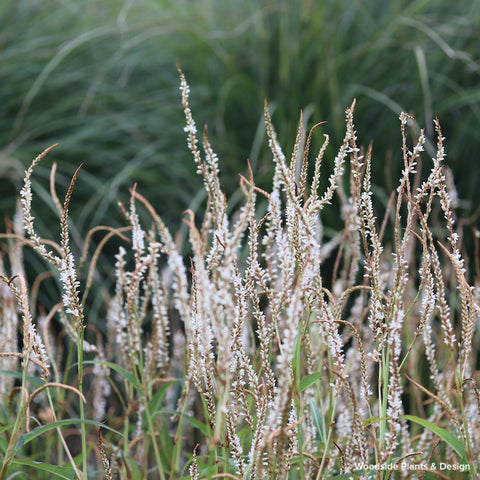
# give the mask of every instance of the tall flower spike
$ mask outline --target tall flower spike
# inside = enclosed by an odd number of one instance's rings
[[[182,93],[182,103],[187,123],[184,129],[188,136],[188,146],[194,156],[194,160],[201,174],[202,168],[202,162],[201,158],[200,153],[197,147],[198,140],[196,136],[197,130],[189,105],[189,95],[190,89],[187,83],[184,75],[177,61],[177,70],[179,74],[181,83],[180,89]]]
[[[59,144],[54,144],[45,150],[35,158],[31,165],[26,171],[24,179],[24,185],[20,193],[21,201],[24,211],[24,223],[25,229],[33,245],[33,248],[45,259],[54,266],[60,267],[61,259],[46,249],[40,237],[36,234],[34,226],[34,218],[32,214],[32,202],[31,177],[34,169],[49,152]]]
[[[326,204],[329,204],[338,185],[338,183],[343,174],[345,158],[348,152],[348,148],[351,140],[356,138],[353,123],[353,113],[355,102],[353,102],[350,108],[346,109],[346,119],[347,129],[341,146],[334,162],[334,170],[329,179],[329,185],[322,198],[317,202],[316,209],[319,210],[323,208]]]
[[[62,258],[59,268],[62,285],[64,289],[63,302],[67,312],[75,318],[75,329],[78,333],[83,327],[84,322],[83,307],[79,298],[79,283],[76,272],[74,258],[70,250],[69,241],[68,221],[69,205],[76,179],[83,164],[78,167],[73,176],[66,194],[63,207],[63,213],[61,219],[61,236]]]

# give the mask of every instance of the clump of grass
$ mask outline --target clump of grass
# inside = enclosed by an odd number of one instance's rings
[[[443,0],[392,1],[381,5],[375,0],[327,0],[323,2],[275,0],[259,1],[203,0],[194,3],[182,1],[158,3],[154,0],[79,0],[74,2],[6,0],[0,3],[0,59],[1,63],[0,120],[0,210],[14,214],[15,185],[21,185],[22,172],[36,154],[52,142],[62,144],[57,153],[59,184],[68,185],[68,175],[79,158],[88,166],[75,190],[78,201],[71,205],[75,228],[71,232],[74,248],[88,231],[108,216],[117,228],[121,223],[115,201],[128,202],[127,186],[136,181],[168,224],[173,226],[183,210],[198,203],[199,180],[187,167],[189,158],[177,126],[182,114],[176,98],[175,58],[181,58],[190,79],[197,119],[215,133],[216,150],[222,155],[222,183],[230,193],[237,187],[236,173],[244,168],[243,159],[249,156],[257,184],[264,189],[272,173],[263,137],[262,102],[267,97],[275,114],[275,124],[285,146],[293,146],[298,109],[303,108],[305,122],[317,117],[329,121],[331,138],[336,144],[342,140],[343,106],[357,97],[358,132],[365,143],[374,137],[377,156],[388,160],[374,163],[372,177],[393,182],[400,169],[401,159],[396,146],[395,112],[414,112],[427,129],[427,140],[434,141],[433,119],[436,114],[442,118],[442,126],[449,139],[449,153],[466,218],[480,200],[477,196],[478,172],[470,170],[468,162],[478,151],[476,126],[479,122],[479,61],[480,3]],[[47,236],[55,215],[46,205],[38,214],[37,232]],[[35,195],[47,197],[40,180],[48,178],[49,169],[38,165],[33,187]],[[193,187],[180,190],[172,187],[183,183]]]
[[[478,473],[480,401],[477,370],[479,322],[477,272],[470,272],[461,251],[461,233],[457,230],[452,191],[446,176],[444,138],[436,120],[437,151],[425,176],[420,171],[426,138],[423,131],[411,140],[408,135],[410,115],[400,114],[403,172],[385,210],[375,197],[371,177],[374,152],[360,148],[353,120],[355,101],[345,112],[346,128],[330,171],[322,164],[330,140],[328,134],[312,163],[310,145],[321,124],[305,133],[301,118],[291,158],[287,159],[278,141],[267,103],[263,112],[274,168],[271,189],[257,187],[252,170],[238,181],[245,200],[242,207],[231,213],[219,177],[219,161],[204,131],[201,151],[189,102],[189,86],[179,70],[188,144],[209,200],[201,222],[193,211],[185,212],[192,258],[185,263],[180,247],[152,205],[134,186],[129,206],[119,205],[128,226],[123,229],[99,227],[107,232],[99,248],[114,237],[122,244],[115,259],[115,292],[105,300],[105,317],[89,322],[88,309],[99,249],[90,254],[86,241],[87,275],[83,286],[69,245],[68,210],[78,169],[61,205],[56,196],[53,169],[51,191],[60,219],[60,244],[38,237],[31,211],[31,176],[44,151],[27,171],[22,196],[25,239],[16,221],[14,230],[5,234],[8,259],[1,268],[14,276],[2,273],[3,350],[1,379],[4,404],[0,445],[4,455],[0,480],[28,468],[51,478],[249,478],[253,479],[394,478],[434,477],[448,473],[474,479]],[[39,309],[34,323],[22,268],[21,248],[32,247],[56,273],[59,301],[49,313]],[[332,233],[322,220],[328,210],[339,213],[344,228]],[[21,352],[17,352],[15,325],[22,327]],[[40,436],[45,440],[45,449],[32,441]],[[6,370],[21,372],[13,382]],[[145,226],[141,219],[148,214],[152,222]]]

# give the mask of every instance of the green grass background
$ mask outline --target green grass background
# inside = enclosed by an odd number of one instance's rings
[[[461,200],[461,215],[469,216],[479,203],[478,132],[480,113],[480,2],[476,0],[391,0],[263,0],[172,0],[3,0],[0,9],[0,211],[11,214],[24,169],[39,152],[53,143],[61,144],[39,168],[34,189],[45,201],[34,204],[39,230],[49,236],[56,217],[47,195],[49,170],[53,161],[58,162],[59,196],[63,194],[77,165],[84,163],[73,198],[71,220],[77,246],[88,229],[100,223],[123,225],[116,202],[128,200],[128,188],[138,181],[138,190],[148,198],[175,231],[181,224],[182,210],[201,204],[201,185],[187,149],[175,61],[179,61],[190,85],[192,107],[198,126],[209,125],[209,136],[221,160],[222,178],[228,194],[238,189],[238,172],[246,172],[246,159],[250,158],[257,183],[267,185],[273,168],[264,140],[262,112],[264,99],[268,99],[280,140],[288,154],[293,142],[301,108],[308,126],[324,120],[329,121],[314,135],[317,147],[323,140],[322,132],[329,134],[335,147],[344,134],[343,110],[356,98],[356,119],[359,141],[366,146],[374,138],[374,176],[377,184],[387,186],[400,172],[400,140],[397,114],[402,110],[412,113],[433,141],[432,117],[439,116],[447,141],[447,164],[453,169]]]

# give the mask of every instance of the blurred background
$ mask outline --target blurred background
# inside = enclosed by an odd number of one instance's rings
[[[204,124],[209,125],[209,138],[219,156],[223,183],[228,194],[238,199],[238,173],[245,173],[250,158],[257,184],[268,188],[273,165],[264,138],[263,103],[267,98],[280,141],[288,158],[293,144],[301,109],[308,128],[319,121],[328,121],[314,136],[314,151],[323,143],[323,133],[330,134],[333,155],[344,133],[344,110],[356,98],[356,121],[359,143],[366,146],[373,140],[374,181],[382,192],[394,186],[402,167],[398,115],[402,110],[413,114],[434,145],[433,118],[439,117],[446,138],[447,162],[454,174],[459,196],[459,214],[468,219],[475,214],[480,198],[479,180],[480,72],[480,0],[174,0],[1,0],[0,7],[0,209],[4,226],[6,216],[12,216],[25,167],[44,149],[57,141],[61,144],[43,160],[34,175],[34,212],[41,235],[58,238],[58,220],[48,193],[48,178],[52,162],[57,162],[58,195],[61,199],[78,164],[84,163],[72,198],[71,219],[74,245],[80,248],[86,232],[97,224],[124,225],[116,201],[129,202],[128,190],[135,182],[173,231],[179,230],[184,209],[198,209],[204,199],[199,178],[187,148],[176,64],[177,59],[191,88],[191,105],[200,133]]]

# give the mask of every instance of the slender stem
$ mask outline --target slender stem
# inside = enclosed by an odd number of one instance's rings
[[[163,470],[163,466],[159,449],[156,437],[152,419],[150,413],[148,403],[146,396],[144,396],[145,408],[145,413],[147,421],[149,434],[151,437],[153,447],[156,461],[157,463],[160,476],[161,480],[165,480],[165,474]]]
[[[381,449],[385,446],[385,441],[386,425],[387,421],[386,417],[388,397],[388,389],[389,377],[388,373],[389,357],[389,352],[387,348],[386,350],[382,351],[382,357],[380,365],[379,376],[379,409],[380,407],[379,416],[380,439],[379,443]]]
[[[21,423],[26,419],[26,410],[28,403],[28,397],[25,393],[26,391],[25,387],[26,383],[26,373],[29,355],[27,353],[27,358],[25,359],[23,368],[19,410],[14,424],[8,445],[0,472],[0,480],[3,480],[8,465],[13,459],[15,455],[15,446],[20,435]]]
[[[62,433],[60,427],[57,427],[56,429],[61,443],[65,452],[74,471],[78,478],[82,478],[82,473],[77,467]],[[47,396],[49,404],[51,411],[55,417],[56,421],[55,411],[49,388],[47,390]]]
[[[182,446],[183,422],[186,408],[187,408],[187,402],[183,402],[181,410],[178,417],[178,424],[175,435],[174,441],[174,447],[172,459],[172,467],[170,476],[168,480],[173,480],[175,472],[175,466],[178,467],[179,463],[180,454]]]
[[[329,412],[328,425],[323,424],[325,430],[323,435],[325,439],[324,444],[324,448],[322,457],[317,475],[316,480],[323,478],[322,473],[327,461],[327,458],[329,454],[332,437],[332,433],[335,414],[337,403],[338,395],[334,393],[334,387],[330,385],[329,394]]]
[[[81,430],[82,459],[82,466],[83,476],[79,478],[83,480],[87,480],[88,476],[87,446],[86,437],[86,425],[83,421],[85,417],[84,405],[81,397],[79,401],[80,418],[82,421],[80,426]],[[78,367],[78,387],[79,391],[83,394],[83,354],[84,332],[83,324],[79,330],[79,343],[77,351]]]

